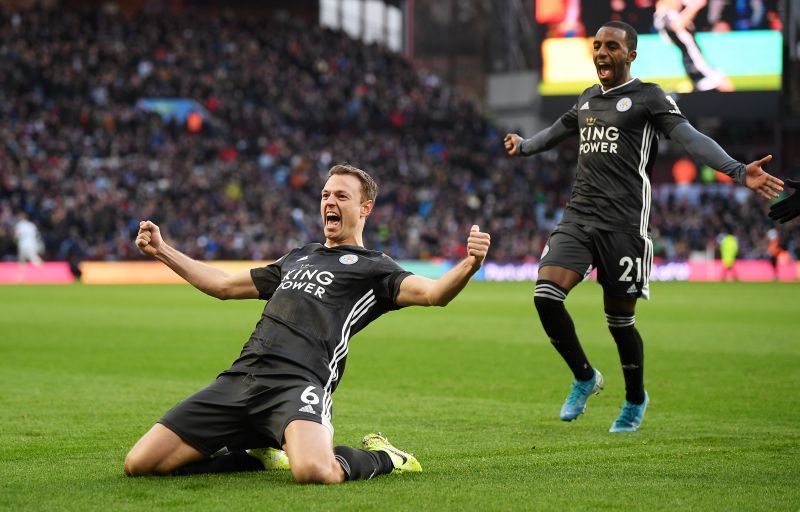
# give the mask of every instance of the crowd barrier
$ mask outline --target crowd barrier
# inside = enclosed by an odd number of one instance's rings
[[[777,277],[776,272],[769,260],[742,260],[735,263],[733,270],[726,273],[720,259],[709,261],[687,261],[654,263],[650,273],[650,281],[681,281],[702,282],[728,280],[735,279],[741,281],[755,282],[764,281],[796,281],[800,276],[800,263],[792,261],[781,262],[777,268]],[[492,281],[535,281],[538,274],[538,263],[508,264],[497,264],[489,262],[484,265],[482,279]],[[596,270],[591,277],[596,279]]]
[[[68,284],[73,282],[74,278],[70,271],[69,265],[65,262],[46,262],[39,266],[35,266],[30,264],[21,265],[15,262],[0,262],[0,284]]]
[[[725,273],[720,260],[654,263],[650,276],[651,281],[691,281],[695,282],[729,280],[734,278],[740,281],[772,281],[776,279],[773,267],[768,260],[744,260],[736,262],[733,273]],[[82,272],[81,282],[85,284],[174,284],[185,282],[162,263],[152,261],[134,261],[130,262],[83,262],[80,267]],[[75,281],[66,262],[47,262],[38,267],[28,263],[22,266],[15,262],[0,262],[0,284],[68,284]],[[475,280],[498,281],[535,281],[538,274],[538,263],[504,264],[487,262],[475,276]],[[418,275],[433,278],[439,277],[453,265],[446,261],[397,261],[402,267]],[[248,270],[252,268],[266,265],[270,262],[242,261],[214,261],[209,264],[231,273]],[[800,262],[786,261],[778,266],[777,278],[781,281],[794,281],[800,278]]]

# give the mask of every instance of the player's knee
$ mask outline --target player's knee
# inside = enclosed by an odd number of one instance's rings
[[[635,326],[635,313],[618,312],[614,312],[606,310],[606,317],[609,329],[613,329],[633,327]]]
[[[563,309],[564,307],[563,303],[566,297],[567,293],[565,289],[550,281],[542,280],[537,281],[534,293],[534,304],[539,315],[543,320],[552,314]]]
[[[334,462],[338,467],[326,461],[309,460],[296,463],[293,461],[291,465],[291,469],[293,476],[297,482],[306,484],[315,483],[327,484],[332,483],[338,483],[343,481],[343,472],[337,462]]]
[[[563,301],[560,301],[545,297],[534,295],[534,305],[540,317],[544,317],[554,309],[559,309],[563,307]]]
[[[152,468],[140,454],[136,453],[133,450],[128,453],[124,461],[124,471],[126,475],[130,477],[141,476],[152,474]]]
[[[173,468],[166,467],[161,461],[157,461],[140,450],[132,449],[127,455],[124,462],[124,471],[126,475],[131,477],[142,476],[163,476],[171,474]]]

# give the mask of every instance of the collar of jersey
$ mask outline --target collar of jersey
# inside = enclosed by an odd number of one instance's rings
[[[602,96],[610,92],[621,89],[634,82],[638,78],[634,77],[628,81],[624,83],[614,87],[607,90],[604,90],[602,84],[600,86]]]
[[[342,249],[349,250],[353,250],[370,251],[363,246],[345,245],[340,245],[333,247],[328,247],[325,243],[321,243],[322,248],[332,250],[338,250]]]

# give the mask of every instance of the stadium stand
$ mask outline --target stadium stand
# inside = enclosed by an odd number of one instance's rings
[[[17,212],[26,211],[43,232],[47,259],[127,260],[140,258],[132,242],[140,218],[158,221],[177,248],[199,259],[270,259],[320,236],[319,219],[309,212],[331,163],[346,161],[372,172],[382,188],[364,243],[398,259],[457,258],[463,254],[463,228],[476,222],[493,234],[492,260],[519,261],[537,258],[569,195],[576,155],[574,145],[566,143],[557,151],[526,160],[505,158],[500,143],[502,135],[476,101],[446,87],[436,78],[384,48],[351,40],[343,33],[305,25],[286,16],[236,18],[228,14],[210,19],[186,13],[180,16],[38,9],[0,15],[0,260],[14,260],[13,227]],[[740,240],[740,258],[767,258],[766,232],[772,227],[762,202],[729,186],[683,187],[656,185],[652,215],[657,257],[685,260],[692,252],[706,251],[721,232],[733,232]],[[189,123],[141,107],[143,98],[186,98],[199,105]],[[800,229],[785,243],[800,256]]]

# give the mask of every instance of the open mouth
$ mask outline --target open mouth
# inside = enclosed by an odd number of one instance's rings
[[[333,227],[338,226],[341,221],[341,217],[337,214],[333,212],[327,212],[325,218],[325,223],[326,227]]]
[[[609,64],[603,63],[597,63],[597,74],[601,81],[608,80],[611,76],[612,72],[612,68]]]

